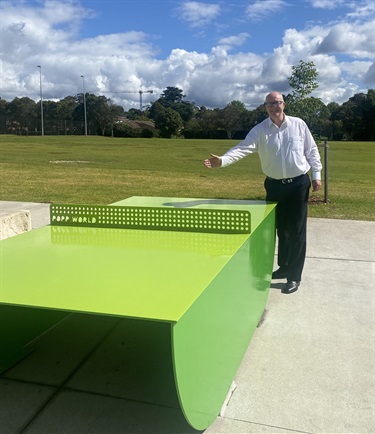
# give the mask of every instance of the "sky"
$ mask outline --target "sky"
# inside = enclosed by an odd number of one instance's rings
[[[44,100],[58,100],[84,91],[98,95],[104,95],[127,110],[140,107],[140,90],[144,106],[156,100],[168,86],[181,88],[186,100],[208,108],[222,108],[234,100],[242,101],[250,111],[260,105],[268,92],[279,91],[285,94],[291,92],[288,79],[300,61],[313,62],[318,72],[318,88],[312,95],[325,103],[334,102],[341,104],[354,95],[375,88],[375,0],[208,0],[193,1],[181,0],[18,0],[12,1],[0,0],[0,97],[7,101],[26,96],[36,101],[40,100],[40,83]]]

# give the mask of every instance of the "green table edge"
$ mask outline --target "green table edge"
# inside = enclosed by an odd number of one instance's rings
[[[222,271],[211,283],[185,315],[172,328],[172,339],[175,377],[180,404],[187,420],[193,428],[200,430],[207,428],[218,415],[255,330],[263,314],[268,298],[274,255],[275,232],[274,213],[272,211]]]

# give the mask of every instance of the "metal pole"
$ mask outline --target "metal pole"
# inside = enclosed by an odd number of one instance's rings
[[[87,136],[87,119],[86,102],[85,86],[85,82],[84,77],[82,74],[81,76],[83,80],[83,91],[84,109],[84,120],[85,132],[85,136]]]
[[[42,83],[42,69],[41,65],[36,66],[39,68],[40,74],[40,94],[41,112],[41,135],[44,136],[44,123],[43,106],[43,102]]]
[[[328,144],[327,140],[325,140],[324,145],[324,201],[327,205],[328,201]]]

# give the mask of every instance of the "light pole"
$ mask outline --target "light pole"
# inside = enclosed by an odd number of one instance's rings
[[[41,112],[41,135],[44,136],[44,125],[43,106],[43,102],[42,83],[42,69],[41,65],[36,66],[39,68],[40,76],[40,94]]]
[[[84,109],[84,118],[85,132],[85,136],[87,136],[87,118],[86,103],[85,86],[85,82],[84,77],[82,74],[81,76],[83,83],[83,91]]]

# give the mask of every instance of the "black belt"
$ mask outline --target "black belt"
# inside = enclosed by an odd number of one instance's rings
[[[271,181],[280,182],[283,184],[288,184],[293,182],[306,175],[307,174],[303,174],[296,177],[289,178],[277,179],[272,178],[268,176],[265,177]]]

